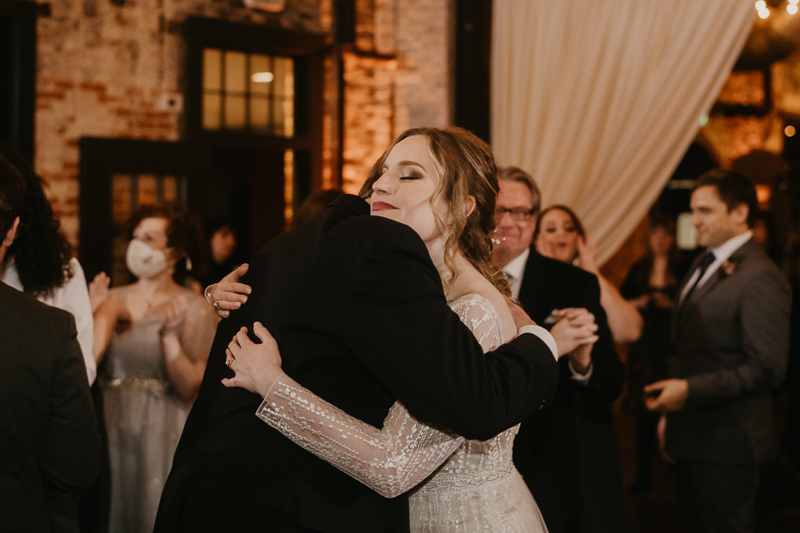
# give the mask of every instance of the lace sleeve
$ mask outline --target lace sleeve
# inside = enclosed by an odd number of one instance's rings
[[[386,497],[396,497],[422,482],[464,442],[464,438],[419,422],[399,402],[392,405],[381,430],[352,417],[315,395],[284,374],[277,380],[257,411],[257,416],[297,444]],[[451,307],[474,333],[485,352],[502,344],[502,332],[497,314],[489,300],[477,295],[469,295],[452,303]]]
[[[384,496],[391,498],[400,495],[423,481],[459,447],[464,439],[416,421],[401,404],[396,403],[391,407],[381,430],[352,417],[302,387],[286,375],[281,375],[257,411],[257,416],[297,444]]]

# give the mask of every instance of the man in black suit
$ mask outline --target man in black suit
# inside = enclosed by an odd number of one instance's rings
[[[540,192],[532,177],[517,167],[506,167],[499,171],[500,185],[496,215],[498,243],[494,247],[494,264],[505,271],[514,295],[534,321],[549,328],[555,339],[561,356],[559,386],[552,405],[521,425],[514,447],[514,462],[537,501],[550,533],[570,531],[623,531],[630,528],[623,502],[619,456],[610,405],[620,394],[624,377],[624,368],[617,354],[600,300],[600,289],[596,276],[570,265],[542,256],[531,243],[540,207]]]
[[[754,241],[750,229],[758,205],[754,186],[747,178],[734,171],[713,170],[698,178],[691,196],[692,217],[700,245],[709,249],[697,259],[678,289],[679,299],[673,317],[671,355],[666,362],[669,378],[646,386],[645,391],[658,396],[647,400],[648,409],[668,414],[661,419],[659,431],[666,452],[678,460],[680,494],[692,531],[715,532],[721,531],[752,532],[754,503],[758,485],[760,465],[773,459],[777,448],[770,393],[781,384],[787,367],[789,339],[790,287],[781,273]]]
[[[86,371],[73,317],[68,312],[43,304],[26,294],[0,282],[0,401],[0,528],[4,531],[34,531],[79,532],[77,499],[92,485],[99,467],[99,439]],[[0,156],[0,266],[16,232],[24,198],[24,181],[15,168]]]
[[[419,419],[448,428],[470,439],[488,439],[533,414],[555,391],[558,368],[553,351],[537,335],[526,334],[486,356],[470,331],[447,306],[439,275],[421,238],[409,227],[381,217],[369,216],[369,205],[359,197],[343,195],[313,221],[272,240],[257,254],[242,281],[253,288],[248,302],[219,324],[200,392],[188,419],[161,500],[155,531],[334,531],[351,532],[409,531],[409,509],[406,495],[388,500],[298,446],[254,416],[262,398],[243,389],[223,387],[221,378],[234,376],[225,364],[227,345],[239,329],[260,320],[280,342],[284,371],[310,390],[358,418],[379,428],[393,402],[398,399]]]

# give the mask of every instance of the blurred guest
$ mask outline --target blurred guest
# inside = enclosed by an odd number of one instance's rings
[[[147,206],[139,210],[132,219],[133,235],[126,254],[127,267],[139,280],[133,284],[111,289],[106,300],[100,303],[95,314],[95,346],[99,357],[104,357],[100,372],[104,393],[112,477],[111,531],[152,532],[159,500],[188,411],[199,389],[217,320],[203,298],[181,285],[186,269],[176,267],[204,246],[198,217],[179,204],[170,203],[162,206]]]
[[[643,387],[663,375],[663,363],[667,355],[670,338],[671,318],[678,281],[683,275],[679,253],[675,241],[675,224],[669,217],[662,215],[651,216],[647,242],[647,254],[632,266],[621,288],[621,295],[638,308],[644,319],[644,326],[641,338],[629,346],[627,363],[628,373],[627,388],[623,403],[625,409],[637,415],[636,438],[636,450],[638,470],[636,479],[630,489],[631,494],[640,494],[650,489],[652,459],[656,450],[656,428],[659,417],[646,409]]]
[[[601,303],[607,315],[609,325],[615,341],[619,343],[628,343],[637,340],[641,334],[643,323],[642,318],[637,309],[623,298],[616,287],[601,274],[595,262],[595,246],[587,241],[586,234],[580,221],[571,209],[562,205],[553,205],[542,211],[537,221],[533,237],[537,250],[544,256],[575,265],[597,276],[601,290]]]
[[[16,289],[32,295],[42,302],[67,311],[74,316],[89,383],[93,383],[96,376],[96,364],[92,355],[93,335],[93,321],[85,275],[78,260],[72,257],[70,244],[59,231],[60,223],[55,216],[45,193],[43,180],[39,177],[17,155],[0,147],[0,153],[19,170],[26,183],[24,207],[20,215],[20,226],[4,260],[0,264],[0,274],[4,283]]]
[[[629,531],[630,527],[624,505],[619,453],[610,405],[620,394],[625,370],[618,356],[600,299],[601,292],[596,276],[573,266],[541,255],[532,242],[540,205],[540,192],[531,175],[516,167],[504,167],[498,173],[500,191],[495,214],[496,242],[492,252],[494,264],[503,270],[509,282],[514,296],[537,323],[550,330],[561,354],[559,384],[553,404],[522,424],[515,441],[513,459],[539,506],[550,533],[583,531]]]
[[[67,312],[41,303],[31,296],[0,282],[0,342],[3,352],[0,358],[0,514],[3,532],[32,531],[78,532],[78,497],[92,485],[97,473],[99,440],[84,361],[78,341],[74,318]],[[0,263],[4,260],[18,230],[25,200],[25,182],[15,168],[0,156]]]
[[[771,212],[760,210],[755,213],[752,227],[753,239],[767,256],[778,266],[782,266],[782,250],[778,240],[773,216]]]
[[[238,237],[236,229],[230,222],[224,219],[218,219],[213,221],[207,226],[205,235],[209,250],[208,256],[207,275],[203,276],[202,281],[203,286],[207,286],[221,279],[231,272],[238,266],[235,255],[238,244]]]
[[[341,189],[329,189],[317,192],[310,195],[302,202],[294,216],[293,223],[294,228],[309,221],[320,213],[337,198],[344,193]],[[217,281],[222,278],[216,278],[215,281]]]
[[[735,171],[715,170],[702,175],[696,182],[691,197],[692,221],[697,231],[698,243],[707,249],[695,262],[679,287],[674,317],[670,356],[666,362],[668,379],[648,385],[644,390],[655,396],[647,400],[647,409],[664,414],[659,423],[659,433],[666,453],[678,460],[678,478],[681,499],[693,531],[752,531],[754,506],[761,465],[773,459],[777,450],[771,392],[781,384],[786,370],[789,342],[790,287],[782,274],[753,240],[751,228],[757,205],[755,188],[751,181]]]

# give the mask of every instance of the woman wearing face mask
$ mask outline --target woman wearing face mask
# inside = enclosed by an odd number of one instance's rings
[[[594,244],[587,242],[585,231],[579,219],[571,209],[562,205],[553,205],[542,211],[537,220],[533,236],[537,251],[544,256],[577,266],[597,276],[601,290],[601,304],[607,315],[609,327],[616,342],[627,343],[636,341],[642,333],[643,321],[636,307],[624,299],[617,288],[600,273],[595,261],[595,249]]]
[[[497,531],[543,532],[547,530],[537,506],[511,459],[516,426],[487,441],[474,441],[428,426],[414,419],[400,403],[394,403],[381,430],[351,417],[282,374],[277,346],[267,330],[256,322],[254,332],[265,342],[254,345],[242,330],[229,347],[227,363],[236,377],[222,382],[229,386],[244,387],[266,398],[257,416],[298,444],[384,496],[393,498],[417,486],[409,501],[411,531],[487,533]],[[411,227],[420,236],[441,276],[448,304],[473,332],[485,351],[491,350],[515,336],[515,323],[502,294],[510,294],[503,275],[491,262],[491,240],[498,187],[495,162],[489,147],[469,132],[456,128],[418,128],[402,133],[373,168],[361,193],[371,201],[371,215],[388,218]],[[325,418],[326,424],[311,423],[318,417]],[[224,296],[212,291],[213,302]]]
[[[102,361],[99,378],[103,387],[112,479],[111,531],[143,532],[152,530],[162,488],[170,469],[172,458],[191,404],[199,389],[217,320],[203,298],[180,284],[180,276],[192,256],[196,261],[203,248],[202,232],[198,217],[177,203],[159,206],[146,206],[134,215],[131,225],[135,228],[126,255],[127,267],[138,279],[136,283],[111,289],[95,313],[95,352]]]

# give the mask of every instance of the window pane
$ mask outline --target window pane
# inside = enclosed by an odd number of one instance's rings
[[[218,130],[221,126],[221,96],[218,94],[205,94],[203,97],[203,128],[207,130]]]
[[[267,98],[263,97],[252,97],[250,101],[250,124],[253,129],[265,133],[267,132],[269,125],[268,115],[269,111]]]
[[[163,202],[178,201],[178,188],[177,179],[173,176],[164,176],[162,179],[162,186]]]
[[[245,120],[246,114],[246,100],[244,96],[226,96],[225,101],[225,125],[226,129],[240,129],[244,128],[246,124]]]
[[[270,79],[270,75],[274,80],[274,73],[270,70],[269,57],[265,55],[257,54],[250,55],[250,92],[253,94],[261,94],[266,95],[274,83]]]
[[[284,214],[285,222],[285,229],[290,229],[292,224],[294,215],[293,211],[294,195],[294,153],[292,149],[287,149],[284,154],[284,200],[285,210]]]
[[[157,179],[155,176],[147,174],[138,175],[138,186],[137,203],[139,206],[146,205],[158,204],[158,188]]]
[[[116,225],[124,225],[130,217],[133,204],[132,194],[132,181],[131,176],[127,175],[116,174],[112,176],[112,222]]]
[[[217,90],[221,89],[221,72],[220,68],[221,56],[221,51],[216,49],[203,49],[203,90]]]
[[[246,64],[246,53],[231,51],[225,51],[225,92],[245,93],[247,75]]]

